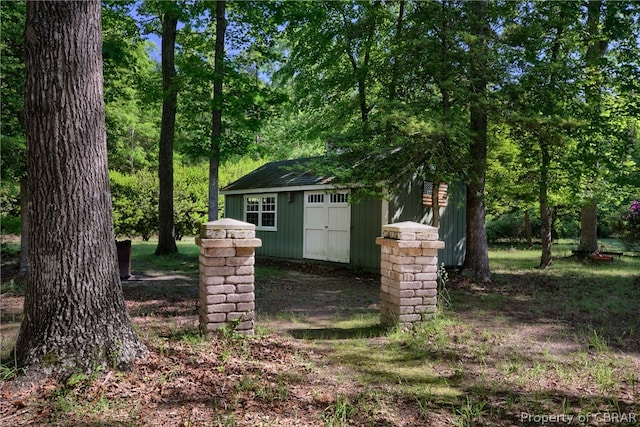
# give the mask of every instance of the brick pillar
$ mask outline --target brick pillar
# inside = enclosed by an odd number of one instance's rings
[[[383,226],[383,237],[376,238],[376,244],[381,245],[381,294],[380,311],[382,324],[397,324],[404,329],[411,329],[415,324],[429,319],[435,316],[437,297],[437,275],[438,263],[437,250],[444,248],[444,242],[438,240],[438,228],[412,222],[402,222]]]
[[[206,333],[220,328],[226,325],[235,327],[236,331],[246,334],[253,334],[255,301],[254,282],[255,248],[261,246],[261,240],[255,237],[255,225],[227,218],[202,224],[200,237],[196,239],[196,244],[200,246],[200,279],[199,283],[200,305],[199,315],[201,329]]]

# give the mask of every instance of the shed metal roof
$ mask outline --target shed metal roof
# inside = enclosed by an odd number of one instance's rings
[[[293,191],[332,188],[331,182],[334,177],[328,177],[318,176],[309,171],[313,161],[317,160],[317,157],[296,159],[271,162],[264,165],[224,187],[221,191],[222,194],[245,194],[262,192],[281,191]]]

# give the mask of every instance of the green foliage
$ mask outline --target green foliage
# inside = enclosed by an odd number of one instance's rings
[[[20,226],[19,188],[18,183],[26,172],[26,148],[23,111],[24,67],[24,58],[23,35],[26,10],[24,1],[14,1],[12,2],[3,2],[0,11],[0,50],[1,54],[0,67],[0,183],[0,206],[2,233],[19,234]]]
[[[158,230],[158,178],[157,173],[144,169],[131,174],[114,171],[110,171],[115,231],[117,236],[140,236],[146,241]],[[199,235],[200,225],[207,221],[208,190],[208,164],[200,163],[195,165],[177,164],[174,168],[174,222],[176,237],[179,241],[185,236]],[[237,158],[220,166],[219,182],[221,188],[264,164],[264,160],[255,160],[248,158]],[[223,211],[223,196],[220,200],[221,213]]]
[[[199,234],[200,225],[207,221],[208,187],[208,170],[206,165],[187,166],[181,165],[174,169],[174,222],[176,239],[181,240],[183,236],[194,235]]]
[[[492,243],[503,242],[517,242],[522,241],[527,237],[525,227],[524,212],[520,211],[514,211],[495,216],[488,216],[486,225],[488,241]],[[579,223],[575,214],[567,215],[554,221],[553,225],[552,234],[554,239],[561,238],[577,238],[579,235]],[[533,238],[539,238],[541,229],[541,222],[538,214],[534,213],[530,218],[531,234]],[[604,234],[600,237],[606,237]]]
[[[24,1],[2,2],[0,10],[0,49],[3,57],[0,63],[0,88],[2,95],[0,99],[0,135],[12,137],[24,136],[23,98],[24,78],[24,59],[23,36],[26,11]],[[2,165],[4,170],[7,153],[3,145],[2,154]]]
[[[496,242],[502,240],[514,241],[522,239],[524,236],[524,223],[521,215],[511,213],[509,214],[504,214],[494,219],[489,219],[486,226],[487,230],[487,238],[489,242]]]
[[[104,90],[108,151],[110,168],[131,173],[140,169],[157,166],[160,110],[160,76],[155,63],[149,56],[150,44],[143,40],[135,20],[131,16],[132,2],[116,2],[111,1],[103,3],[102,17],[103,29]]]
[[[117,236],[140,236],[147,241],[158,228],[158,180],[157,175],[147,170],[142,170],[130,175],[111,170],[110,175],[115,232]]]
[[[21,213],[20,204],[20,189],[16,182],[11,180],[3,180],[0,184],[0,225],[2,234],[10,234],[19,235],[21,228],[21,221],[20,217]]]
[[[238,2],[228,4],[228,20],[230,29],[225,40],[227,52],[224,63],[224,86],[222,98],[222,136],[217,142],[219,146],[219,160],[223,162],[234,157],[261,152],[259,132],[263,124],[279,114],[279,106],[287,98],[267,80],[261,78],[261,70],[267,59],[256,47],[259,43],[258,38],[252,43],[247,41],[247,34],[254,32],[254,25],[264,25],[263,21],[256,22],[250,9],[255,5]],[[180,93],[189,95],[180,97],[177,116],[176,150],[192,158],[199,159],[211,157],[213,99],[212,92],[214,78],[215,12],[215,3],[196,2],[185,10],[189,16],[185,18],[185,26],[178,31],[176,53]]]
[[[612,222],[613,223],[613,227],[618,237],[627,249],[635,252],[640,253],[640,197],[639,197],[631,202],[630,206],[622,208]]]

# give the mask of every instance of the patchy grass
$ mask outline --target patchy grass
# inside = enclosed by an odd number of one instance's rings
[[[130,284],[128,303],[136,330],[150,350],[128,373],[99,370],[90,375],[78,374],[60,382],[46,381],[23,385],[7,379],[15,375],[7,365],[0,373],[6,379],[0,383],[0,425],[79,425],[288,426],[416,426],[537,425],[554,421],[579,425],[637,425],[640,421],[640,259],[626,256],[610,265],[585,263],[558,257],[550,269],[537,270],[538,251],[510,248],[490,251],[494,283],[480,284],[452,274],[447,286],[452,305],[435,319],[407,333],[379,325],[378,311],[364,291],[376,294],[375,283],[366,278],[327,272],[322,275],[285,271],[273,266],[257,266],[256,298],[270,309],[257,317],[257,337],[240,337],[227,330],[211,339],[198,334],[195,310],[196,294],[183,291],[195,287],[198,248],[190,242],[180,243],[180,255],[158,259],[153,254],[155,243],[134,242],[133,274],[183,278]],[[334,304],[333,315],[313,310]],[[2,329],[3,346],[15,333]]]
[[[148,275],[163,274],[183,274],[197,277],[199,269],[199,252],[200,248],[195,244],[193,237],[185,237],[182,241],[177,241],[178,253],[166,255],[158,256],[154,253],[157,246],[157,241],[132,241],[131,266],[132,274],[144,274]]]

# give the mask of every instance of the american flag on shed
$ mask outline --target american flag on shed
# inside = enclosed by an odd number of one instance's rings
[[[423,206],[433,206],[433,200],[432,196],[433,192],[433,182],[425,182],[423,192]],[[438,203],[439,207],[443,207],[447,206],[447,198],[448,200],[447,192],[448,186],[444,183],[440,183],[438,187]]]

